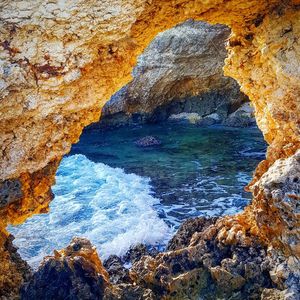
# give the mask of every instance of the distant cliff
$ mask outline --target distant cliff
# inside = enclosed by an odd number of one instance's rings
[[[175,114],[190,113],[195,113],[200,124],[223,123],[228,115],[236,110],[240,105],[249,99],[240,91],[240,87],[234,79],[224,76],[223,71],[224,61],[227,54],[225,45],[230,33],[230,29],[223,25],[210,25],[204,22],[189,20],[157,35],[146,49],[143,54],[139,56],[137,65],[133,71],[133,80],[114,95],[106,104],[102,112],[101,125],[116,126],[134,123],[162,121]],[[248,119],[244,122],[236,123],[242,126],[253,124],[254,120]],[[190,116],[180,115],[175,120],[181,120]],[[206,116],[214,114],[212,118]],[[232,120],[231,125],[235,124]]]

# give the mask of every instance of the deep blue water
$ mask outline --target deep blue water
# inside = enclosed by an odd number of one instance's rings
[[[15,244],[20,248],[19,252],[32,266],[36,267],[44,255],[52,254],[53,250],[65,247],[73,236],[86,236],[97,246],[100,256],[104,258],[111,254],[123,254],[131,245],[141,242],[151,245],[164,245],[185,218],[197,216],[215,216],[237,213],[249,202],[251,195],[245,192],[243,188],[249,181],[256,166],[264,157],[266,145],[258,128],[235,129],[222,127],[200,128],[193,125],[158,124],[129,128],[123,128],[105,131],[89,128],[85,130],[78,144],[74,145],[70,154],[63,159],[56,177],[56,184],[53,188],[55,197],[50,206],[50,214],[34,216],[23,224],[9,229],[16,237]],[[146,148],[137,147],[134,142],[138,139],[151,134],[161,141],[161,146]]]

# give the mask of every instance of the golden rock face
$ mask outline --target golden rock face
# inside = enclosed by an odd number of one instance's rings
[[[296,179],[300,169],[286,170],[293,167],[288,160],[300,161],[295,151],[300,148],[299,124],[300,120],[300,40],[300,20],[299,1],[261,0],[242,1],[238,0],[178,0],[172,1],[150,0],[78,0],[62,4],[54,1],[31,0],[27,1],[1,1],[0,6],[0,55],[1,59],[0,72],[0,138],[1,152],[0,157],[1,203],[6,201],[7,189],[7,180],[20,180],[22,196],[1,208],[1,224],[0,262],[10,259],[3,251],[6,236],[5,228],[8,223],[22,222],[33,213],[47,211],[52,195],[50,189],[54,181],[55,171],[61,158],[79,138],[83,128],[99,119],[101,108],[110,96],[131,79],[130,73],[139,55],[157,33],[189,18],[228,25],[233,30],[228,45],[228,56],[225,67],[225,74],[237,80],[254,105],[258,125],[269,145],[267,159],[259,165],[249,188],[255,194],[252,204],[239,216],[223,218],[224,230],[220,230],[219,238],[231,242],[249,233],[257,235],[264,242],[283,249],[287,253],[299,256],[299,216],[296,208],[299,201],[299,184]],[[290,185],[290,181],[281,179],[283,175],[293,173],[294,185]],[[267,185],[263,175],[267,172],[275,185]],[[273,191],[279,189],[285,191],[280,197]],[[280,176],[275,174],[279,167],[285,170]],[[288,205],[290,194],[294,200],[293,205]],[[294,228],[285,219],[287,212]],[[5,274],[0,274],[1,280],[5,280]]]

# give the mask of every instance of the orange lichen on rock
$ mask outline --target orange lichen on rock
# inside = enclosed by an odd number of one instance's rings
[[[110,286],[109,277],[100,260],[95,247],[93,247],[89,241],[83,238],[73,238],[69,246],[59,251],[55,251],[54,256],[45,257],[38,270],[34,274],[30,281],[24,288],[22,292],[22,299],[66,299],[72,295],[79,299],[103,299],[105,289]],[[45,285],[48,288],[45,290]]]
[[[0,205],[9,199],[8,204],[1,209],[1,231],[5,232],[4,227],[9,223],[21,222],[32,214],[46,210],[51,197],[50,187],[54,182],[55,169],[62,156],[70,151],[71,144],[77,142],[84,127],[98,120],[103,103],[131,78],[130,73],[136,59],[157,33],[189,18],[228,25],[232,31],[228,44],[229,56],[226,61],[225,73],[238,81],[243,92],[248,95],[254,106],[258,125],[269,145],[266,160],[260,164],[249,188],[255,193],[253,202],[242,214],[219,221],[226,229],[221,238],[233,242],[238,237],[257,234],[260,239],[290,254],[299,256],[299,216],[297,210],[299,195],[290,191],[295,184],[299,192],[299,182],[292,185],[280,175],[276,176],[276,170],[286,163],[290,168],[289,160],[298,160],[296,152],[300,147],[299,120],[300,112],[300,65],[300,20],[299,1],[261,0],[242,1],[238,0],[179,0],[171,1],[151,0],[125,1],[113,0],[98,1],[92,0],[78,0],[64,3],[51,1],[31,0],[26,2],[6,1],[0,2],[0,56],[1,60],[0,69],[0,143],[1,147],[0,162]],[[282,196],[277,193],[277,187],[272,186],[270,194],[266,193],[267,182],[273,175],[281,180]],[[19,189],[15,197],[10,197],[15,189]],[[44,173],[48,165],[52,171]],[[1,241],[3,246],[5,238],[3,234]]]

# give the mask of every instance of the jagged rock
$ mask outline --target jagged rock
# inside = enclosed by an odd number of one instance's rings
[[[264,289],[262,294],[261,296],[261,300],[298,300],[300,299],[300,295],[298,291],[299,290],[292,291],[288,289],[284,290],[272,289]]]
[[[129,275],[129,271],[128,266],[140,260],[142,256],[148,255],[154,258],[159,252],[155,248],[149,247],[143,244],[138,244],[138,245],[130,247],[130,249],[126,252],[124,256],[120,257],[113,255],[109,256],[104,262],[103,264],[105,268],[109,274],[110,278],[110,282],[114,284],[133,283]]]
[[[55,166],[51,174],[41,171],[54,162],[58,163],[63,155],[69,152],[71,145],[77,141],[84,127],[99,118],[101,107],[108,98],[131,79],[130,74],[136,58],[159,32],[190,18],[201,19],[209,22],[227,24],[233,31],[228,41],[228,55],[224,68],[225,74],[234,77],[253,103],[257,123],[269,145],[266,159],[257,167],[251,187],[266,173],[276,172],[276,160],[291,158],[300,147],[299,122],[300,71],[298,66],[300,54],[298,39],[300,35],[300,21],[299,0],[284,1],[276,0],[251,0],[246,2],[238,0],[176,1],[124,1],[121,6],[118,0],[90,1],[75,0],[71,2],[29,0],[25,1],[4,1],[0,2],[1,44],[0,90],[1,96],[0,117],[0,180],[20,179],[24,193],[21,202],[9,204],[9,208],[1,209],[1,233],[11,223],[18,223],[35,213],[46,211],[51,197],[50,187],[54,182]],[[289,204],[290,197],[286,194],[283,201],[273,201],[259,190],[263,186],[257,185],[252,203],[241,214],[223,219],[218,238],[221,242],[249,244],[250,236],[256,236],[260,243],[274,248],[277,253],[283,252],[286,260],[291,256],[300,256],[296,246],[300,241],[297,207]],[[1,271],[2,286],[6,286],[16,271],[7,269]],[[3,256],[1,263],[9,265],[10,256]],[[16,291],[21,281],[16,281],[11,288]],[[288,211],[289,219],[284,216]],[[34,178],[39,173],[39,180]],[[1,235],[1,246],[4,239]]]
[[[142,288],[141,286],[138,286],[130,284],[119,284],[110,289],[106,289],[106,292],[103,299],[106,300],[158,300],[155,296],[153,292],[149,289]]]
[[[192,237],[194,233],[203,231],[205,229],[216,222],[218,218],[214,217],[207,219],[209,218],[201,217],[197,217],[199,218],[195,218],[189,219],[183,222],[180,226],[176,233],[169,242],[167,246],[167,250],[176,250],[184,248],[189,246]]]
[[[216,25],[210,25],[206,23],[191,20],[159,34],[151,43],[139,58],[137,65],[133,71],[134,80],[125,86],[110,99],[103,108],[101,121],[98,126],[114,126],[142,122],[160,121],[165,120],[170,116],[172,121],[186,120],[194,123],[194,117],[200,118],[218,111],[219,115],[225,118],[231,110],[247,100],[246,96],[240,92],[239,86],[233,79],[224,76],[222,69],[226,55],[225,42],[229,35],[230,31],[226,26]],[[134,113],[134,117],[129,115]]]
[[[161,145],[161,142],[156,138],[152,136],[148,136],[144,137],[136,141],[135,142],[136,145],[140,147],[148,147],[157,146]]]
[[[19,179],[15,179],[11,180],[7,180],[0,182],[0,208],[17,201],[21,200],[23,195],[22,189],[22,185]]]
[[[142,256],[148,255],[149,256],[154,257],[159,253],[157,249],[153,247],[147,247],[146,245],[142,244],[138,244],[130,248],[122,258],[125,262],[129,262],[133,264],[134,263],[139,260]]]
[[[181,227],[175,235],[166,252],[158,254],[156,257],[144,256],[131,267],[130,274],[131,278],[139,285],[151,289],[159,299],[167,295],[172,299],[259,299],[264,288],[269,288],[273,285],[269,272],[272,267],[266,248],[262,248],[257,240],[253,237],[248,245],[238,243],[233,245],[227,245],[218,240],[218,232],[220,229],[222,219],[213,218],[212,220],[203,218],[197,218],[186,221]]]
[[[229,115],[223,122],[224,125],[235,127],[243,127],[252,126],[256,124],[253,107],[250,106],[250,103],[245,103],[239,108],[234,112]]]
[[[23,288],[21,295],[21,299],[46,299],[52,300],[67,299],[102,299],[104,295],[104,290],[109,284],[109,277],[107,272],[103,267],[95,248],[91,244],[88,240],[81,238],[73,238],[69,246],[60,251],[56,251],[54,256],[46,257],[29,282]]]
[[[122,261],[119,257],[115,255],[110,255],[107,260],[105,260],[103,264],[108,273],[110,277],[110,282],[114,284],[127,283],[131,283],[132,281],[130,277],[129,276],[129,271],[128,269],[124,267],[124,263]]]
[[[13,244],[14,237],[11,235],[9,235],[5,232],[0,231],[0,270],[1,268],[0,277],[0,300],[13,299],[17,299],[19,294],[19,289],[21,285],[25,282],[29,280],[32,271],[28,264],[21,258],[17,251],[18,249]]]

